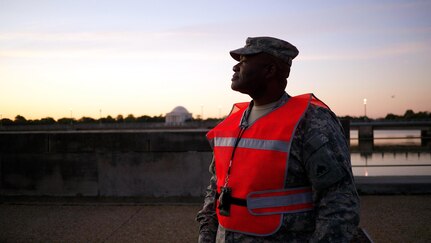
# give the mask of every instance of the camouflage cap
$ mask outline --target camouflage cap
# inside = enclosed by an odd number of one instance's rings
[[[290,65],[292,61],[299,53],[298,49],[294,46],[288,42],[283,40],[271,37],[248,37],[246,41],[246,45],[242,48],[230,51],[230,55],[236,60],[239,61],[241,55],[251,55],[261,53],[266,53],[282,60]]]

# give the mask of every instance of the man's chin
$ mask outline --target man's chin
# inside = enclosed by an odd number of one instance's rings
[[[231,85],[231,89],[235,91],[237,91],[236,88],[237,90],[237,86],[234,80],[233,82],[232,80]]]
[[[239,92],[244,94],[248,94],[248,92],[246,90],[242,89],[241,88],[236,86],[236,85],[233,84],[235,83],[232,83],[231,88],[233,91]]]
[[[238,85],[234,82],[232,82],[231,85],[231,89],[234,91],[241,92],[242,94],[241,90],[240,86],[239,88]]]

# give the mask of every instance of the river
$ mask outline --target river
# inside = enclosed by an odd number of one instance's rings
[[[409,130],[401,131],[396,131],[389,130],[385,131],[374,131],[374,140],[371,145],[365,145],[366,148],[364,153],[364,143],[358,141],[358,135],[357,131],[350,131],[350,137],[351,155],[352,169],[355,176],[431,176],[431,151],[430,146],[424,146],[421,144],[420,131]]]

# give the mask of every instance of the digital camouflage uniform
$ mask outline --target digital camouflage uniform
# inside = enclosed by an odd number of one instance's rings
[[[359,198],[354,183],[351,167],[349,148],[343,133],[341,125],[334,113],[324,108],[310,104],[308,109],[298,126],[292,142],[288,164],[288,175],[286,181],[287,188],[294,187],[312,186],[314,210],[305,212],[284,214],[281,228],[273,235],[262,237],[248,235],[225,230],[218,223],[215,208],[216,183],[215,166],[214,159],[210,166],[211,179],[207,190],[203,207],[197,215],[197,220],[200,224],[199,242],[249,242],[349,242],[356,231],[359,221]],[[289,99],[286,93],[277,106],[284,104]]]

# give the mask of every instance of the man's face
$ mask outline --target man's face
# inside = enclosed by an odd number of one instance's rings
[[[231,86],[232,90],[234,90],[249,95],[253,98],[257,98],[261,96],[266,90],[266,79],[265,75],[268,64],[267,60],[260,54],[255,55],[241,56],[239,63],[234,66],[233,67],[234,74],[233,74]]]

